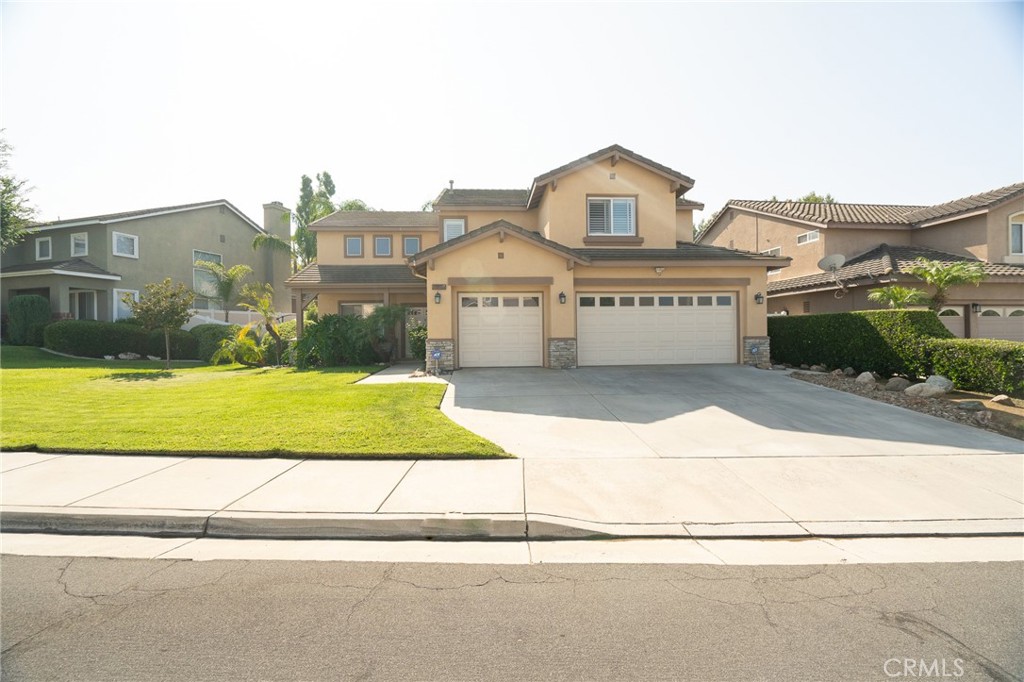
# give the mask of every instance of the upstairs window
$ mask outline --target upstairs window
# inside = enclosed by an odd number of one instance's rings
[[[419,236],[407,236],[403,238],[403,255],[410,256],[414,255],[421,250],[421,240]]]
[[[1024,255],[1024,215],[1015,216],[1010,225],[1010,244],[1009,253],[1013,255]]]
[[[392,254],[392,241],[390,236],[374,236],[374,257],[390,257]]]
[[[782,253],[781,247],[773,247],[773,248],[761,251],[761,255],[776,257],[781,257]],[[767,275],[773,275],[781,273],[781,268],[774,268],[767,270]]]
[[[193,270],[193,291],[200,296],[208,298],[216,298],[218,294],[218,280],[211,271],[202,267],[194,267]],[[212,263],[223,265],[223,260],[220,254],[198,250],[193,250],[193,262],[194,266],[201,262]]]
[[[88,255],[88,233],[75,233],[70,236],[71,244],[71,253],[72,257],[83,257]]]
[[[806,244],[811,242],[815,242],[819,240],[819,230],[814,230],[801,234],[797,236],[797,244],[800,245]]]
[[[361,236],[347,236],[345,239],[345,256],[350,258],[363,257],[363,240]]]
[[[588,235],[593,236],[607,235],[622,236],[634,236],[636,232],[635,211],[635,198],[588,198],[587,215]]]
[[[52,241],[51,237],[44,237],[35,239],[35,256],[36,260],[50,260],[52,257]]]
[[[139,239],[137,236],[113,231],[112,235],[113,251],[113,255],[122,257],[139,258]]]
[[[443,222],[443,241],[448,241],[464,234],[466,225],[465,219],[460,218],[456,219],[445,219]]]

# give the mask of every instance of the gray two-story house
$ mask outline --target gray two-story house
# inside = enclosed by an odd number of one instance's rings
[[[289,255],[267,250],[254,250],[251,243],[256,235],[268,233],[290,240],[290,212],[279,201],[264,205],[264,226],[260,226],[225,199],[205,202],[54,221],[32,225],[22,243],[8,249],[0,261],[0,303],[5,314],[9,298],[30,293],[48,298],[55,318],[114,321],[130,315],[123,299],[126,293],[137,299],[147,284],[168,278],[185,284],[197,292],[196,309],[216,307],[211,272],[195,265],[197,261],[217,262],[228,268],[238,264],[248,264],[253,270],[250,281],[271,283],[275,289],[275,304],[280,312],[290,312],[290,299],[282,284],[290,274]]]

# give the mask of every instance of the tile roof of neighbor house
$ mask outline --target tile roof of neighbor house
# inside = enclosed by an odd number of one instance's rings
[[[264,232],[263,228],[258,225],[227,200],[220,199],[209,201],[112,213],[42,222],[32,224],[29,229],[50,228],[57,228],[68,224],[89,223],[104,223],[146,217],[152,215],[188,211],[222,205],[226,206],[236,213],[258,231]]]
[[[859,280],[909,274],[914,262],[919,258],[949,263],[965,261],[972,262],[981,262],[970,258],[955,255],[920,246],[893,246],[882,244],[872,249],[850,259],[836,273],[840,280],[853,283]],[[824,272],[771,282],[767,285],[768,293],[779,293],[824,287],[837,288],[831,273]],[[999,277],[1006,276],[1024,277],[1024,265],[1019,265],[996,263],[984,263],[984,270],[987,275]]]
[[[432,227],[437,227],[437,217],[433,212],[427,211],[337,211],[310,224],[310,229],[315,230],[319,228],[345,228]]]
[[[433,203],[435,207],[460,207],[464,206],[483,207],[526,207],[530,189],[459,189],[445,188],[438,196]]]
[[[306,267],[286,280],[286,284],[296,287],[306,284],[399,284],[424,285],[424,280],[414,275],[407,264],[391,265],[323,265],[314,263]]]
[[[68,259],[68,260],[48,262],[36,262],[5,267],[0,275],[20,272],[49,271],[55,271],[72,275],[76,274],[99,275],[120,278],[118,274],[107,271],[81,258]]]
[[[907,217],[911,222],[919,223],[951,216],[984,208],[1018,196],[1024,196],[1024,182],[1022,182],[937,205],[922,208],[911,213]]]

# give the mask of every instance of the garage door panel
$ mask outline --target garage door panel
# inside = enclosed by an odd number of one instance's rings
[[[717,293],[673,293],[650,294],[580,294],[577,299],[577,327],[579,365],[726,363],[736,362],[737,344],[736,299],[734,295]]]
[[[541,366],[542,362],[542,317],[539,295],[509,294],[461,294],[460,298],[459,315],[459,356],[461,367]]]

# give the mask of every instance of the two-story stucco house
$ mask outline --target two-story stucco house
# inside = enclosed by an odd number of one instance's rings
[[[928,287],[908,273],[918,258],[948,262],[971,260],[983,262],[986,278],[979,286],[953,287],[939,317],[958,336],[1024,340],[1024,183],[1017,184],[933,206],[755,201],[729,201],[696,241],[701,244],[747,250],[793,259],[789,269],[769,271],[767,288],[770,313],[790,315],[872,309],[879,306],[866,298],[871,289],[897,283],[904,286]],[[837,253],[845,257],[845,263],[834,274],[823,272],[817,265],[823,257]]]
[[[787,258],[692,243],[692,211],[703,206],[684,197],[695,183],[690,177],[615,144],[536,177],[527,189],[444,189],[429,212],[338,212],[315,223],[319,260],[287,281],[299,301],[317,299],[320,312],[358,312],[377,304],[406,304],[426,316],[428,364],[444,371],[462,367],[541,366],[557,368],[602,365],[764,362],[768,357],[765,295],[768,270],[787,266]]]
[[[128,293],[137,299],[147,283],[158,282],[168,277],[191,287],[200,294],[211,293],[211,272],[195,266],[196,261],[218,262],[228,268],[241,263],[253,268],[252,281],[271,283],[275,288],[275,305],[282,311],[290,311],[290,300],[283,284],[290,273],[289,256],[265,250],[256,253],[251,246],[255,235],[268,232],[290,240],[290,211],[277,202],[264,205],[264,228],[258,225],[226,200],[213,201],[55,221],[33,225],[24,240],[3,254],[0,269],[0,298],[5,313],[9,298],[22,294],[39,294],[49,299],[55,317],[112,321],[130,316],[122,297]],[[196,308],[207,308],[217,303],[201,295],[196,299]]]

